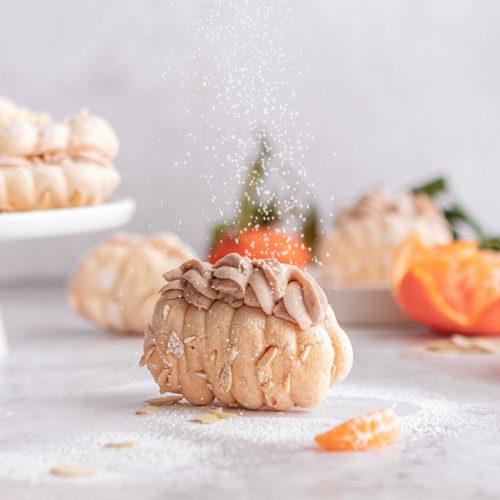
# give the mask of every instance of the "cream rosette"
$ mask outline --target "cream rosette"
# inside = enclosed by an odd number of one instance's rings
[[[277,410],[285,410],[294,406],[309,407],[319,404],[325,397],[330,387],[344,379],[350,371],[352,363],[352,349],[349,339],[340,327],[322,289],[308,273],[293,266],[281,264],[273,259],[252,261],[237,254],[229,254],[214,265],[196,260],[189,260],[164,275],[167,284],[163,287],[151,321],[145,332],[144,354],[140,362],[147,365],[162,392],[180,393],[194,405],[208,405],[215,397],[223,404],[256,409],[266,405]]]
[[[119,233],[102,242],[82,257],[77,265],[70,281],[69,290],[70,301],[74,310],[89,321],[103,329],[118,332],[142,333],[152,314],[159,290],[163,283],[161,275],[165,269],[172,269],[187,259],[195,255],[192,249],[173,235],[166,233],[157,234],[149,237],[124,233]]]
[[[443,244],[451,241],[452,237],[449,225],[434,201],[425,194],[417,194],[407,193],[399,197],[394,196],[384,191],[375,190],[365,194],[356,204],[344,206],[336,217],[333,230],[325,235],[320,243],[318,253],[321,264],[319,272],[324,282],[342,286],[390,286],[394,254],[399,245],[412,235],[417,235],[426,245]]]
[[[90,205],[104,202],[120,182],[120,176],[111,161],[117,155],[119,144],[115,132],[109,123],[104,119],[86,112],[59,123],[53,121],[50,116],[19,107],[7,100],[0,98],[0,211],[20,211]]]

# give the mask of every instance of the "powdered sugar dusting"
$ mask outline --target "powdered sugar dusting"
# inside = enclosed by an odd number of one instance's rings
[[[147,398],[159,397],[158,390],[147,371],[138,367],[142,339],[107,336],[85,329],[69,314],[61,313],[61,329],[53,330],[54,311],[64,311],[64,295],[37,291],[12,291],[2,298],[2,306],[14,332],[12,353],[3,361],[0,416],[0,491],[12,498],[115,498],[119,488],[121,500],[164,497],[201,498],[320,498],[334,494],[363,498],[368,490],[376,496],[417,500],[425,489],[431,498],[453,498],[459,490],[461,498],[498,498],[497,464],[500,459],[497,439],[500,428],[498,401],[498,357],[471,354],[446,358],[406,353],[419,342],[417,334],[407,331],[347,330],[353,341],[355,362],[352,374],[339,386],[332,390],[323,404],[314,409],[285,412],[228,410],[238,416],[209,425],[192,422],[196,415],[213,410],[184,404],[158,407],[157,413],[139,416],[134,414]],[[328,453],[318,450],[313,437],[348,419],[380,408],[393,407],[400,419],[403,431],[398,442],[384,450],[360,453]],[[50,468],[64,464],[94,467],[98,474],[87,478],[68,479],[50,475]],[[134,448],[106,448],[108,442],[141,442]],[[33,305],[36,314],[25,315],[26,300]]]
[[[300,454],[309,453],[314,446],[314,436],[355,415],[394,403],[402,425],[401,448],[408,448],[422,440],[435,439],[442,435],[460,437],[481,433],[485,430],[473,420],[474,406],[406,387],[393,386],[386,388],[354,384],[346,384],[330,394],[329,398],[340,411],[332,411],[330,404],[313,411],[295,411],[284,413],[268,411],[254,412],[239,410],[236,418],[209,426],[198,426],[191,421],[198,414],[206,410],[185,404],[160,408],[158,413],[141,418],[133,423],[131,432],[89,432],[75,439],[69,439],[58,445],[47,443],[32,450],[28,458],[24,451],[6,450],[0,451],[0,480],[28,481],[33,483],[57,481],[46,472],[52,466],[62,463],[91,465],[98,469],[98,476],[80,480],[85,481],[126,484],[130,481],[148,483],[161,475],[163,483],[182,489],[185,468],[202,467],[206,474],[215,473],[221,467],[229,467],[243,458],[247,465],[253,463],[286,459],[290,453]],[[105,448],[106,442],[139,441],[139,446],[129,449],[110,450]],[[190,488],[198,479],[202,484],[208,476],[190,476]],[[128,412],[122,411],[122,417],[126,417]],[[333,416],[338,413],[343,414],[340,418]]]
[[[162,77],[171,78],[189,91],[181,105],[184,110],[184,118],[179,128],[180,139],[186,145],[184,157],[175,162],[178,169],[193,168],[193,175],[200,176],[200,182],[207,186],[210,203],[202,210],[206,227],[221,223],[230,223],[243,209],[244,200],[240,199],[249,165],[263,144],[267,144],[269,155],[263,163],[265,173],[255,187],[262,206],[253,208],[266,209],[273,206],[271,219],[279,216],[282,224],[292,231],[300,234],[307,214],[315,201],[314,186],[307,178],[307,158],[312,137],[307,120],[299,115],[296,92],[290,85],[289,78],[292,73],[294,78],[307,72],[300,54],[287,49],[286,38],[293,35],[293,17],[299,7],[285,0],[244,2],[236,0],[211,0],[207,2],[194,2],[192,7],[196,17],[190,38],[192,49],[186,57],[190,70],[180,72],[169,66]]]
[[[177,358],[181,358],[184,354],[185,349],[183,343],[180,339],[176,331],[172,331],[169,336],[167,344],[167,353],[173,354]]]

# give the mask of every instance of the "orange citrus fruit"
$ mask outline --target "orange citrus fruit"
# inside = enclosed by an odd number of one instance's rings
[[[208,260],[211,264],[214,264],[225,256],[231,253],[240,253],[240,248],[237,242],[230,237],[229,236],[225,236],[209,251]]]
[[[496,335],[500,334],[500,253],[489,250],[478,249],[478,243],[471,241],[455,241],[449,244],[427,247],[416,236],[403,243],[396,254],[393,271],[393,280],[396,299],[402,310],[410,317],[436,330],[469,334]]]
[[[315,440],[322,449],[329,451],[360,451],[381,448],[390,444],[396,441],[400,433],[400,427],[398,419],[394,411],[389,408],[375,411],[362,416],[357,417],[347,421],[323,434],[316,436]]]
[[[239,236],[233,239],[227,236],[222,239],[215,247],[211,249],[209,256],[209,262],[214,263],[221,258],[230,253],[238,253],[251,259],[262,259],[275,258],[281,263],[299,266],[305,266],[311,261],[311,253],[302,240],[298,235],[276,228],[260,228],[245,231]]]

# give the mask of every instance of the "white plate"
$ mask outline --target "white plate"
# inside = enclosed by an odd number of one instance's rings
[[[400,310],[394,298],[391,287],[359,287],[339,288],[332,286],[325,286],[323,287],[338,320],[342,324],[357,324],[365,326],[404,324],[413,323]]]
[[[119,227],[129,222],[135,211],[135,201],[131,199],[123,199],[92,206],[21,212],[8,212],[0,213],[0,240],[21,240],[69,235],[112,229]]]
[[[12,241],[45,238],[70,235],[118,228],[129,222],[135,211],[136,205],[134,199],[123,199],[108,202],[98,205],[81,207],[22,212],[8,212],[0,213],[0,241]],[[8,353],[8,345],[0,310],[0,358]]]

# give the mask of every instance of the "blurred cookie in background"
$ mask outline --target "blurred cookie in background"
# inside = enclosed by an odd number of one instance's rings
[[[123,333],[143,333],[145,324],[151,317],[158,293],[164,282],[162,275],[186,260],[195,256],[195,252],[186,244],[174,235],[169,233],[159,233],[151,236],[123,233],[117,233],[99,244],[82,257],[74,271],[69,284],[69,298],[74,311],[98,327],[106,330]]]

